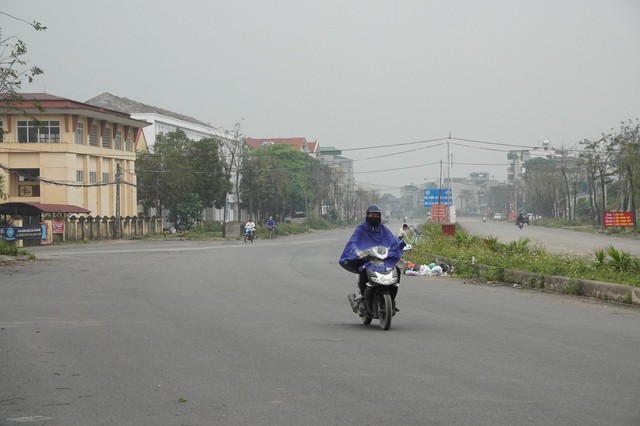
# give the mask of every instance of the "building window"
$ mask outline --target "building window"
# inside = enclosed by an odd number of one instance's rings
[[[112,132],[110,127],[105,127],[102,138],[102,147],[105,148],[111,148],[112,146]]]
[[[4,121],[0,120],[0,142],[4,142],[4,133],[3,122]]]
[[[102,175],[102,183],[104,183],[105,184],[110,182],[110,174],[106,172],[103,172]]]
[[[60,121],[25,121],[21,120],[17,122],[18,143],[60,143]]]
[[[39,169],[18,169],[14,171],[18,175],[19,181],[20,182],[39,182],[38,176],[39,178],[40,173]]]
[[[75,133],[75,143],[77,144],[84,145],[84,124],[82,123],[78,123],[77,126]]]
[[[98,146],[99,133],[99,129],[97,124],[94,123],[91,128],[91,132],[89,135],[89,145],[92,146]]]
[[[39,177],[40,173],[39,169],[18,169],[14,171],[18,177],[18,196],[23,197],[40,197],[40,186]]]
[[[127,136],[125,143],[126,143],[126,148],[125,150],[130,152],[133,151],[132,146],[132,139],[131,137],[132,131],[130,131]]]
[[[76,170],[76,181],[82,183],[84,182],[84,171],[82,170]]]
[[[89,183],[95,184],[97,181],[97,172],[93,171],[89,171]]]
[[[117,150],[121,150],[122,148],[122,136],[121,131],[117,131],[116,134],[114,144],[114,148]]]

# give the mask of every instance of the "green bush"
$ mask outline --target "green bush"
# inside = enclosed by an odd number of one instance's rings
[[[35,255],[25,250],[17,248],[13,242],[8,242],[3,239],[0,239],[0,255],[11,256],[25,256],[31,259],[35,259]]]
[[[219,221],[204,221],[202,225],[202,227],[205,232],[222,233],[223,227],[223,223]]]
[[[413,246],[412,250],[404,255],[405,259],[417,264],[428,264],[435,261],[434,255],[456,260],[453,265],[457,274],[463,277],[481,276],[491,281],[499,281],[504,279],[504,269],[515,269],[547,275],[565,276],[579,280],[592,280],[631,285],[640,287],[640,259],[611,247],[596,253],[594,259],[577,256],[552,254],[539,247],[532,246],[526,237],[506,244],[501,243],[494,237],[468,236],[460,224],[455,225],[457,230],[455,237],[442,235],[440,224],[425,224],[421,241]],[[567,291],[578,292],[576,284]],[[485,265],[489,267],[480,269],[477,265]]]
[[[14,243],[8,242],[3,239],[0,239],[0,255],[12,256],[16,256],[20,253],[19,252],[18,248],[16,247]]]
[[[184,232],[183,235],[187,240],[202,240],[214,238],[222,238],[223,224],[218,221],[205,221],[198,225],[193,229]]]

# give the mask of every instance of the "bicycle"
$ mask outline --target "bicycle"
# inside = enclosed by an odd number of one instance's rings
[[[409,231],[411,231],[411,237],[407,243],[407,246],[412,246],[420,242],[421,236],[422,234],[417,231],[413,226],[409,226]]]
[[[273,226],[269,226],[268,228],[269,236],[269,240],[275,239],[276,238],[275,227]]]

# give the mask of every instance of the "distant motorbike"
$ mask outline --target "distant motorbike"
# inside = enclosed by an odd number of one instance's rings
[[[483,223],[487,222],[486,221],[486,215],[483,215],[482,218]]]
[[[245,227],[244,230],[244,241],[246,244],[247,240],[248,240],[253,243],[255,235],[255,230]]]
[[[517,222],[516,225],[517,227],[518,225],[519,229],[523,229],[525,223],[523,222]]]
[[[392,300],[390,291],[393,286],[399,287],[399,278],[397,270],[395,267],[388,269],[384,267],[384,259],[388,257],[389,248],[382,246],[375,246],[364,251],[362,258],[366,260],[365,268],[368,279],[363,299],[356,300],[356,294],[353,293],[348,295],[348,299],[351,305],[353,312],[358,314],[361,317],[363,324],[367,325],[371,323],[373,319],[379,319],[380,323],[380,327],[384,330],[389,330],[391,324],[391,320],[396,311],[395,304]]]

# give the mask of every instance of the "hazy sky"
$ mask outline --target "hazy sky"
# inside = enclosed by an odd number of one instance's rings
[[[2,36],[17,35],[28,44],[28,59],[46,72],[24,88],[24,92],[42,92],[83,102],[104,92],[182,113],[230,131],[238,121],[243,135],[256,138],[301,137],[343,150],[343,155],[355,159],[356,181],[373,183],[385,193],[403,185],[440,177],[440,162],[453,157],[451,174],[456,177],[483,170],[500,179],[506,179],[506,150],[538,146],[545,140],[556,146],[572,147],[585,138],[596,138],[625,120],[640,117],[640,0],[393,0],[180,0],[111,0],[107,2],[80,0],[2,0],[0,10],[27,21],[37,20],[49,28],[39,33],[24,24],[0,14]],[[450,139],[423,143],[411,143],[439,139]],[[459,139],[489,142],[464,142]],[[376,146],[388,148],[357,149]]]

